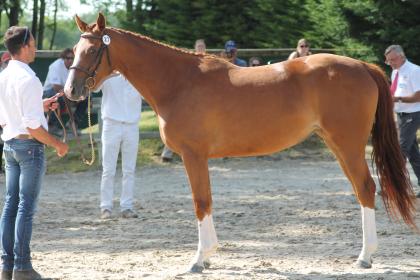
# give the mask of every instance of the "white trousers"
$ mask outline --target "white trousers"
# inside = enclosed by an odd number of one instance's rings
[[[102,210],[107,209],[112,211],[113,205],[114,185],[118,155],[121,148],[122,170],[122,187],[120,201],[120,210],[122,211],[133,208],[133,193],[137,155],[138,151],[139,135],[138,123],[125,123],[108,119],[103,120],[102,143],[102,166],[103,168],[101,184],[101,199],[100,206]]]

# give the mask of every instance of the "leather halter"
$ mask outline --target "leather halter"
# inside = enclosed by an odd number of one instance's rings
[[[96,79],[95,78],[97,74],[97,70],[99,67],[101,63],[104,50],[106,50],[108,64],[111,68],[111,64],[109,52],[108,45],[104,44],[102,37],[107,34],[102,34],[102,36],[98,36],[91,34],[85,34],[85,33],[81,35],[81,38],[90,39],[100,40],[101,41],[101,45],[96,53],[94,64],[86,69],[76,65],[72,66],[68,69],[74,69],[80,71],[84,73],[88,76],[86,80],[85,81],[85,87],[86,87],[90,90],[91,90],[95,87],[96,83]]]

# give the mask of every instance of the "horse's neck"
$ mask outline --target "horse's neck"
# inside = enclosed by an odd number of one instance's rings
[[[155,110],[173,96],[175,88],[179,88],[181,81],[179,77],[182,72],[180,68],[189,66],[187,62],[192,59],[185,59],[188,55],[174,49],[161,45],[146,38],[142,38],[130,33],[126,33],[122,31],[118,32],[114,31],[111,38],[115,36],[121,43],[119,43],[118,54],[114,67],[124,75],[142,95]]]

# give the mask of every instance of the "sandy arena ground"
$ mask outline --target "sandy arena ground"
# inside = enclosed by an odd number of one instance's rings
[[[48,279],[259,279],[420,279],[420,235],[413,233],[406,225],[390,222],[384,210],[382,202],[377,198],[377,223],[379,248],[374,257],[374,267],[368,270],[356,269],[353,265],[361,249],[362,236],[360,208],[347,181],[335,160],[325,158],[318,160],[310,157],[286,158],[266,157],[210,161],[214,208],[214,220],[220,244],[218,252],[212,259],[212,267],[201,274],[184,273],[197,247],[197,229],[188,182],[181,163],[142,168],[137,173],[135,196],[139,218],[128,220],[118,217],[118,200],[115,200],[114,218],[106,221],[99,219],[99,196],[100,172],[46,175],[34,227],[32,247],[34,266]],[[0,184],[4,190],[4,176],[0,176]],[[120,186],[119,181],[115,190],[118,198]],[[418,214],[416,223],[420,225],[420,218]]]

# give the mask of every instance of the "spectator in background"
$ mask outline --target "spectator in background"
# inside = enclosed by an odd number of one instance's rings
[[[397,115],[397,121],[399,130],[400,146],[403,153],[410,163],[417,178],[417,185],[420,185],[420,154],[416,135],[420,125],[420,67],[408,61],[401,45],[390,45],[385,51],[386,64],[390,65],[392,69],[391,80],[392,82],[390,90],[394,100],[394,110]],[[420,199],[420,191],[415,195]]]
[[[11,58],[10,52],[6,51],[2,54],[1,59],[0,72],[4,70],[7,66]]]
[[[161,154],[161,158],[162,162],[171,162],[173,159],[173,151],[167,146],[165,144],[163,150]],[[206,47],[205,40],[203,39],[198,39],[195,41],[194,48],[195,52],[199,54],[205,54],[206,52]]]
[[[7,51],[2,54],[1,59],[0,72],[4,70],[7,66],[11,58],[10,53]],[[2,157],[3,159],[3,142],[0,137],[0,173],[4,173],[3,166]],[[2,133],[3,132],[1,126],[0,127],[0,133]]]
[[[135,176],[136,162],[138,153],[139,135],[139,129],[138,124],[140,120],[142,103],[141,97],[139,93],[129,82],[123,75],[119,74],[106,79],[98,90],[102,90],[103,94],[101,108],[103,122],[102,139],[102,165],[103,169],[102,173],[100,202],[101,214],[101,219],[108,219],[112,217],[114,185],[118,156],[121,149],[122,169],[122,187],[120,199],[120,208],[122,218],[137,218],[138,216],[133,209],[133,193]]]
[[[63,90],[65,84],[69,73],[69,69],[73,62],[74,58],[74,54],[72,49],[66,48],[61,52],[60,57],[52,63],[49,67],[48,73],[44,85],[44,93],[43,97],[48,98],[53,96],[59,92]],[[76,103],[68,100],[68,104],[74,104],[76,108],[74,113],[74,117],[77,127],[79,127],[82,119],[86,113],[88,104],[88,99],[77,102]],[[51,132],[57,134],[61,130],[60,125],[57,119],[54,114],[50,114],[50,120]],[[64,100],[65,96],[61,96],[59,100],[61,110],[65,109],[64,108]]]
[[[194,46],[195,52],[201,54],[205,54],[206,52],[206,47],[205,40],[203,39],[198,39],[197,41],[196,39]]]
[[[293,52],[289,55],[288,60],[294,59],[295,58],[307,56],[312,54],[310,51],[310,45],[308,41],[305,39],[303,38],[299,40],[296,49],[297,50]]]
[[[237,66],[246,67],[247,65],[246,61],[237,57],[237,50],[236,43],[232,40],[230,40],[225,43],[225,47],[224,52],[222,52],[221,56]]]
[[[249,60],[249,65],[250,67],[261,66],[262,64],[261,59],[258,57],[251,57]]]

